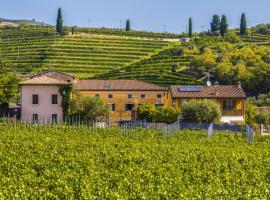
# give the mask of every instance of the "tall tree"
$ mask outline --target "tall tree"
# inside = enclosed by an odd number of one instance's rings
[[[226,15],[222,15],[220,28],[220,32],[221,36],[224,36],[228,31],[228,26],[227,19]]]
[[[7,65],[0,61],[0,105],[4,103],[9,103],[10,99],[14,97],[15,95],[19,93],[19,89],[18,84],[19,81],[14,72],[10,72],[8,69]]]
[[[189,37],[191,38],[193,34],[193,27],[192,23],[192,19],[190,16],[189,21]]]
[[[216,35],[217,34],[219,34],[220,28],[220,17],[218,15],[214,15],[211,23],[211,32]]]
[[[126,31],[131,31],[131,23],[129,18],[126,22]]]
[[[241,17],[240,31],[240,35],[244,35],[247,34],[247,22],[245,13],[243,13]]]
[[[56,27],[56,31],[61,35],[63,35],[63,24],[62,11],[60,7],[58,10],[57,20]]]

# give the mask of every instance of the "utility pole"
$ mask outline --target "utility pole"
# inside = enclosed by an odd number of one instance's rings
[[[120,31],[122,28],[122,20],[120,18]]]
[[[166,24],[164,24],[164,33],[166,33]]]

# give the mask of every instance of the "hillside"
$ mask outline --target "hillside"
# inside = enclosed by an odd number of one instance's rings
[[[216,57],[221,57],[225,55],[229,52],[234,51],[246,46],[270,46],[269,36],[259,35],[253,35],[241,37],[235,36],[229,36],[224,38],[218,37],[196,37],[191,42],[185,43],[176,42],[179,35],[173,34],[144,32],[136,31],[126,32],[122,30],[98,29],[91,28],[87,33],[87,29],[77,28],[73,36],[70,31],[68,35],[61,37],[55,33],[53,27],[45,27],[37,26],[35,27],[2,29],[1,34],[1,59],[7,64],[9,68],[17,71],[20,76],[28,76],[32,73],[51,68],[75,75],[77,78],[84,79],[92,78],[101,79],[137,79],[164,85],[175,84],[202,84],[206,77],[202,78],[203,74],[196,69],[190,69],[191,62],[202,53],[202,49],[207,48],[211,49],[213,53]],[[229,44],[234,49],[227,49]]]
[[[17,26],[23,23],[25,23],[29,25],[34,25],[38,26],[43,24],[44,25],[48,25],[48,24],[40,22],[33,20],[24,20],[26,19],[19,20],[9,19],[1,18],[0,16],[0,26]]]
[[[23,75],[51,68],[72,74],[79,78],[118,78],[127,79],[131,78],[147,80],[151,82],[166,84],[175,82],[180,83],[194,83],[197,81],[192,77],[174,72],[170,70],[172,64],[179,63],[185,64],[186,58],[173,58],[170,54],[166,55],[169,51],[180,45],[161,38],[157,39],[152,33],[146,33],[147,37],[139,37],[140,32],[134,32],[134,34],[124,35],[120,32],[114,31],[110,36],[107,29],[103,35],[95,29],[91,29],[91,35],[80,32],[74,35],[68,35],[60,38],[51,27],[47,28],[42,27],[36,28],[31,27],[24,29],[6,29],[2,30],[1,35],[2,43],[1,41],[2,60],[11,68]],[[134,75],[130,74],[133,68],[140,68]],[[127,74],[115,74],[116,71],[121,71],[126,70]],[[159,64],[153,62],[161,57]],[[159,73],[159,78],[156,77]]]

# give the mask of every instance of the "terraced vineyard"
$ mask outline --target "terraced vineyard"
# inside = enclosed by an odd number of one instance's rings
[[[148,59],[146,59],[123,68],[119,70],[114,70],[104,75],[100,78],[123,79],[135,79],[149,81],[160,84],[164,85],[177,84],[198,84],[200,83],[195,77],[182,73],[182,71],[189,68],[189,65],[191,56],[183,55],[177,55],[177,51],[180,47],[179,43],[171,46],[171,48],[164,50]],[[172,69],[174,65],[176,69]]]
[[[59,70],[76,75],[79,78],[90,78],[102,74],[111,70],[120,68],[141,60],[161,50],[166,47],[169,43],[159,40],[151,40],[147,39],[141,40],[133,38],[129,38],[106,36],[70,36],[60,37],[56,35],[52,29],[35,29],[31,31],[16,29],[2,31],[2,43],[3,59],[10,67],[14,67],[19,72],[24,72],[35,71],[52,67]]]
[[[219,43],[223,41],[223,38],[204,38],[195,40],[190,43],[182,44],[175,42],[169,42],[164,38],[166,34],[160,34],[137,32],[132,32],[127,34],[122,31],[105,29],[90,29],[90,35],[86,33],[86,29],[78,29],[77,34],[60,37],[57,35],[52,27],[21,28],[1,30],[1,58],[9,67],[14,69],[21,74],[27,74],[53,67],[52,68],[72,74],[79,78],[118,79],[137,79],[165,85],[172,84],[201,84],[193,74],[188,74],[183,71],[189,68],[189,64],[193,54],[178,54],[177,50],[194,46],[199,48],[205,44],[213,50],[217,55],[219,53],[217,48]],[[260,45],[270,45],[269,36],[257,35],[246,36],[241,38],[240,46],[245,44]],[[166,37],[173,38],[180,35],[170,34]]]

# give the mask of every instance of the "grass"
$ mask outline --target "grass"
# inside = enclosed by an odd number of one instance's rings
[[[127,133],[119,129],[95,129],[68,127],[16,126],[0,125],[0,160],[0,199],[7,199],[131,199],[270,199],[270,167],[269,137],[256,136],[255,144],[250,145],[242,135],[223,133],[216,134],[210,139],[206,139],[205,133],[184,131],[172,136],[167,136],[155,131],[139,129]]]

